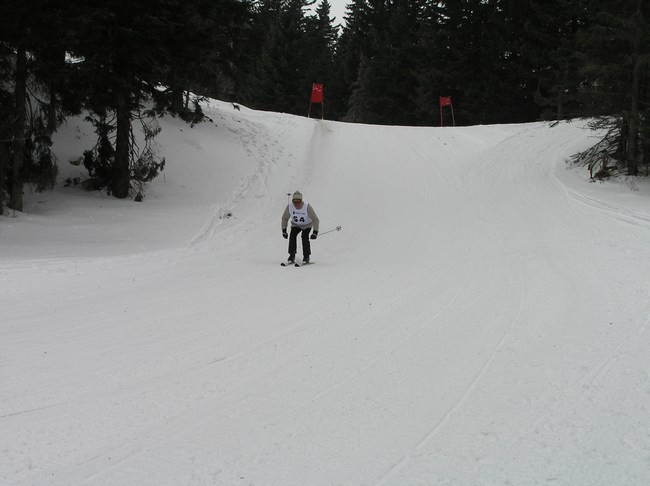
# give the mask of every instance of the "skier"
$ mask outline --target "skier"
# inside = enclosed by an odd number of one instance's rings
[[[288,263],[295,263],[295,256],[297,249],[297,237],[300,232],[301,235],[302,246],[303,254],[303,264],[308,264],[310,261],[311,248],[310,247],[310,239],[314,240],[317,238],[319,227],[319,220],[312,206],[303,200],[302,194],[297,190],[292,196],[292,202],[288,204],[282,216],[282,235],[285,239],[289,239],[288,252],[289,254]],[[290,234],[287,233],[288,220],[291,219],[291,227]]]

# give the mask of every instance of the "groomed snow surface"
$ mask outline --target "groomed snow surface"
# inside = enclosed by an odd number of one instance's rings
[[[539,485],[650,485],[650,187],[644,178],[589,183],[587,169],[568,168],[567,158],[599,140],[583,123],[411,128],[347,124],[258,111],[212,100],[203,110],[212,120],[192,127],[168,116],[161,120],[160,151],[167,159],[167,169],[148,187],[143,204],[60,184],[50,193],[26,193],[25,213],[6,212],[0,221],[0,483],[4,485]],[[313,244],[312,266],[281,268],[287,252],[279,224],[290,192],[300,189],[321,218],[321,235]],[[67,162],[94,143],[90,128],[79,121],[68,122],[56,139],[62,180],[86,173]]]

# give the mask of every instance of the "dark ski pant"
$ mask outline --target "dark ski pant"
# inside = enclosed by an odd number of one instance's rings
[[[292,226],[290,231],[288,252],[291,257],[295,257],[297,249],[297,236],[301,233],[302,248],[303,252],[303,257],[308,259],[311,253],[309,236],[311,231],[311,227],[304,229],[296,226]]]

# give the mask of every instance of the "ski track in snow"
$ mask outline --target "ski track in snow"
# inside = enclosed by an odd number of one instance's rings
[[[642,484],[650,481],[649,375],[650,275],[648,187],[588,184],[578,171],[565,168],[565,159],[594,142],[581,126],[532,124],[455,128],[412,128],[351,125],[255,111],[212,101],[205,111],[213,121],[190,129],[173,120],[163,120],[168,174],[153,184],[145,204],[132,207],[108,199],[57,190],[26,205],[34,212],[0,222],[7,249],[0,261],[1,309],[0,481],[4,484],[193,485],[236,484],[389,485],[422,484]],[[321,217],[321,233],[340,225],[343,231],[323,235],[314,242],[314,267],[280,269],[287,242],[280,237],[280,216],[290,193],[299,188]],[[77,142],[85,137],[69,128]]]

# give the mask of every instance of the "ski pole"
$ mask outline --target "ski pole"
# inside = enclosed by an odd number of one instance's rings
[[[322,236],[322,235],[336,231],[341,231],[341,226],[337,226],[336,228],[323,232],[319,232],[318,236]]]

